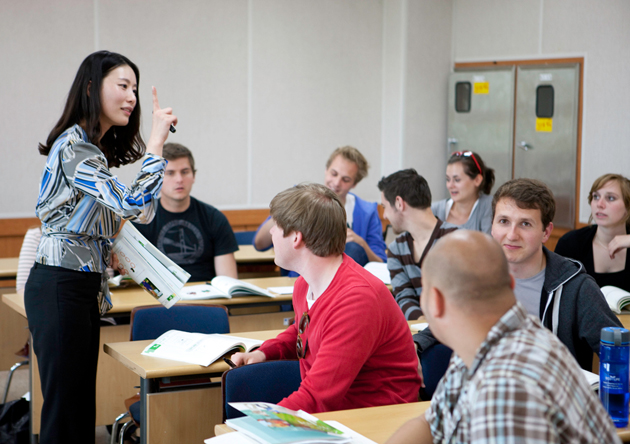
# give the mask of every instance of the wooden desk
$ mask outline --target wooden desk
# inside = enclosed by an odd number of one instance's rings
[[[18,264],[18,258],[0,258],[0,280],[15,280],[17,274]]]
[[[100,347],[96,389],[97,409],[96,425],[111,425],[117,416],[124,411],[123,400],[136,394],[137,376],[104,355],[103,344],[129,340],[129,325],[110,325],[101,327]],[[260,296],[237,297],[230,299],[220,299],[182,302],[203,305],[226,305],[229,311],[230,331],[234,334],[244,331],[275,330],[285,327],[294,316],[294,311],[279,311],[278,304],[290,304],[292,295],[283,295],[275,298]],[[121,316],[129,313],[134,307],[144,305],[160,305],[155,299],[139,287],[135,286],[111,291],[114,307],[107,315]],[[34,435],[39,433],[42,399],[36,355],[33,354],[31,360],[31,390],[33,402],[32,422]],[[26,319],[23,293],[2,294],[2,302]],[[246,280],[263,288],[271,286],[291,286],[296,278],[275,277]]]
[[[276,265],[274,261],[275,256],[273,248],[263,252],[258,251],[251,245],[239,245],[239,250],[234,253],[238,269],[238,273],[240,277],[248,278],[274,276],[280,275],[280,269]]]
[[[274,249],[272,248],[266,251],[258,251],[251,245],[239,245],[239,250],[234,253],[237,264],[269,263],[273,264],[275,257]]]
[[[103,351],[140,377],[141,417],[141,443],[201,442],[213,434],[213,425],[222,421],[222,395],[220,386],[210,383],[209,378],[217,377],[230,368],[221,359],[207,367],[140,355],[142,350],[153,341],[106,343]],[[270,330],[272,331],[244,332],[236,334],[243,337],[264,340],[276,337],[282,330]],[[187,385],[177,387],[181,390],[160,390],[160,381],[172,383],[189,380],[193,375],[196,383],[193,387]],[[201,378],[207,379],[205,384],[197,382]]]
[[[317,418],[325,421],[334,420],[344,425],[379,444],[386,442],[389,437],[407,421],[422,414],[428,409],[430,402],[422,402],[340,411],[330,412],[315,414]],[[623,442],[630,442],[630,428],[625,428],[617,429],[617,433]],[[233,432],[235,431],[225,424],[219,424],[215,426],[215,434],[218,435]]]

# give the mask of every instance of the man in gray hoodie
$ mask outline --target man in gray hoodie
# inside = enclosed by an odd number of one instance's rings
[[[514,179],[503,184],[494,195],[492,204],[493,212],[492,237],[499,242],[507,259],[510,272],[515,279],[515,295],[529,313],[540,318],[544,326],[553,332],[564,343],[583,369],[591,371],[593,354],[599,352],[600,332],[602,327],[621,326],[620,321],[610,309],[594,279],[588,275],[580,262],[557,255],[543,246],[551,234],[555,212],[555,203],[552,192],[543,182],[530,179]],[[420,352],[437,342],[430,332],[422,332],[413,336]]]

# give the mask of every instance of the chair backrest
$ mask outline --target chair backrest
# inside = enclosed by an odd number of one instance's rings
[[[237,242],[238,245],[252,245],[253,241],[256,231],[240,231],[238,232],[234,232]]]
[[[440,380],[447,370],[452,353],[452,350],[443,344],[435,344],[422,352],[420,357],[422,368],[423,378],[425,386],[424,391],[431,398]]]
[[[277,403],[300,388],[301,378],[298,360],[280,360],[278,361],[270,361],[242,366],[226,371],[222,377],[223,407],[223,420],[245,416],[240,412],[227,404],[231,402],[262,402]]]
[[[130,328],[130,340],[141,340],[156,339],[162,334],[173,329],[182,331],[208,334],[215,333],[230,333],[227,307],[219,305],[212,306],[189,304],[177,304],[168,309],[162,306],[143,306],[134,308],[131,313]]]

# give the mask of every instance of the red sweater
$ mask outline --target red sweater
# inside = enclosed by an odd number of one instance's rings
[[[299,390],[281,401],[279,405],[296,410],[301,409],[310,413],[412,402],[417,401],[420,385],[420,379],[417,372],[417,358],[411,334],[405,318],[390,292],[383,283],[344,254],[343,262],[329,286],[309,311],[306,299],[308,284],[301,276],[294,286],[293,302],[296,315],[296,322],[275,339],[265,341],[260,350],[265,353],[267,360],[296,359],[297,328],[304,311],[309,313],[310,323],[302,337],[303,342],[309,341],[306,356],[300,362],[302,381]]]

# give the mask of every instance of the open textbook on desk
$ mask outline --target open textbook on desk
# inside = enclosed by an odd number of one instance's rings
[[[111,253],[116,255],[119,263],[119,268],[130,277],[168,309],[180,299],[180,291],[186,282],[190,279],[190,275],[165,255],[152,244],[130,223],[125,223],[114,241]]]
[[[620,288],[613,286],[605,286],[601,288],[601,290],[609,306],[614,313],[620,314],[623,312],[629,312],[627,307],[630,303],[630,293]]]
[[[248,352],[260,346],[263,341],[222,334],[211,334],[193,333],[176,330],[170,330],[159,337],[143,350],[142,355],[149,356],[185,362],[204,366],[208,366],[230,351],[237,351]]]
[[[244,417],[226,420],[227,425],[257,442],[264,444],[281,444],[298,443],[302,444],[329,443],[346,443],[352,440],[352,435],[332,426],[303,411],[295,411],[273,404],[259,402],[261,403],[229,403],[233,407],[247,415]],[[205,442],[212,443],[212,439]]]
[[[276,295],[264,289],[253,284],[226,276],[215,276],[209,283],[198,285],[184,287],[181,292],[182,299],[187,300],[197,300],[221,298],[231,298],[234,296],[264,296],[274,298]]]

